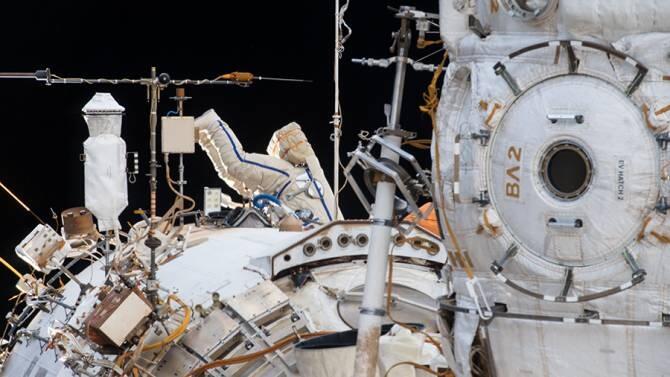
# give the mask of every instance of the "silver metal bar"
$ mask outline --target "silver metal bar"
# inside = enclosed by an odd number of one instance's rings
[[[503,271],[505,263],[516,256],[518,249],[518,244],[512,244],[506,251],[502,258],[498,261],[494,260],[491,265],[491,270],[497,274]]]
[[[272,81],[291,82],[308,83],[312,83],[313,81],[314,80],[305,79],[285,78],[272,77],[262,76],[254,76],[254,79],[260,81],[264,80],[267,81]]]
[[[183,157],[183,153],[179,153],[179,164],[178,169],[179,179],[178,186],[180,197],[181,210],[184,210],[184,186],[186,183],[184,179],[184,174],[185,170]],[[180,117],[183,117],[184,109],[184,97],[183,94],[177,102],[178,106],[178,113]],[[184,217],[180,215],[179,220],[179,225],[182,226],[184,225]],[[183,88],[179,89],[178,87],[177,91],[184,90]]]
[[[576,122],[578,124],[582,124],[584,121],[584,115],[580,114],[563,114],[549,113],[551,114],[547,114],[547,119],[551,121],[551,123],[556,123],[560,120],[567,120]]]
[[[420,213],[421,212],[418,207],[411,194],[404,183],[402,182],[401,178],[396,171],[393,170],[378,161],[369,154],[357,152],[359,153],[358,158],[366,162],[370,166],[376,170],[380,171],[385,175],[391,177],[394,181],[396,186],[407,200],[411,210],[414,212]]]
[[[569,267],[565,269],[565,274],[563,286],[560,296],[565,297],[567,296],[571,287],[573,283],[573,271],[572,267]]]
[[[577,229],[583,227],[583,221],[577,218],[573,219],[558,219],[551,217],[547,222],[547,227],[553,228],[564,229]]]
[[[403,150],[399,146],[386,142],[384,139],[377,135],[374,135],[372,138],[374,141],[395,152],[402,158],[408,161],[419,175],[420,178],[423,184],[430,189],[432,197],[432,186],[430,181],[426,175],[425,172],[419,164],[415,156]]]
[[[422,304],[405,298],[394,293],[392,293],[391,298],[399,302],[403,303],[425,310],[433,312],[437,312],[437,307]],[[363,297],[363,293],[355,292],[346,292],[344,296],[345,299],[348,298],[358,301]],[[385,300],[388,296],[385,292],[384,296]]]
[[[149,87],[150,115],[149,113],[150,125],[150,163],[150,218],[153,225],[154,219],[156,216],[157,176],[157,165],[158,165],[156,153],[157,153],[157,110],[159,98],[159,93],[160,88],[156,82]],[[151,67],[151,75],[152,79],[156,80],[156,67]]]
[[[354,166],[358,165],[359,160],[358,156],[355,151],[352,158],[345,168],[343,174],[361,203],[362,203],[368,213],[371,214],[372,210],[371,205],[363,192],[358,184],[354,178],[351,174],[351,170],[352,170]]]
[[[497,75],[503,78],[503,80],[507,83],[509,87],[512,91],[515,96],[520,94],[521,90],[518,85],[516,81],[507,70],[505,66],[501,63],[498,63],[494,66],[494,70]]]
[[[640,267],[637,261],[627,248],[625,248],[623,252],[623,255],[624,259],[633,272],[633,279],[644,277],[645,274],[646,276],[646,271]]]
[[[0,72],[0,78],[16,78],[35,79],[35,73],[33,72]]]

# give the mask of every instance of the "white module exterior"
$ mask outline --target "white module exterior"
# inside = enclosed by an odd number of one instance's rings
[[[107,93],[97,93],[82,110],[90,132],[89,138],[84,142],[85,165],[85,205],[97,218],[99,231],[115,230],[120,228],[118,217],[128,203],[126,172],[126,145],[124,140],[120,137],[123,108]]]
[[[350,331],[348,323],[356,320],[365,278],[365,264],[359,261],[327,263],[330,258],[364,257],[368,248],[352,242],[342,247],[335,242],[329,250],[319,250],[310,257],[303,255],[303,246],[328,236],[334,241],[341,235],[370,234],[371,224],[358,221],[345,221],[306,232],[286,232],[271,228],[217,228],[197,227],[187,234],[188,246],[179,258],[173,258],[161,265],[157,275],[164,290],[176,293],[194,312],[185,334],[160,352],[147,352],[142,355],[146,362],[143,366],[155,377],[184,376],[192,369],[202,364],[202,360],[183,350],[187,348],[209,359],[232,357],[234,352],[255,352],[268,347],[262,337],[267,336],[266,341],[275,342],[298,331]],[[446,249],[439,243],[439,252],[434,255],[406,244],[394,248],[394,255],[417,263],[396,263],[394,267],[394,314],[399,320],[408,321],[421,317],[430,329],[434,329],[434,307],[436,298],[446,293],[446,287],[433,269],[423,265],[427,262],[440,263],[446,259]],[[114,360],[118,355],[102,355],[90,349],[84,338],[73,339],[74,353],[55,347],[45,349],[41,341],[29,337],[15,346],[0,371],[0,376],[23,376],[30,367],[29,376],[66,377],[83,375],[67,367],[64,361],[80,350],[94,358]],[[99,260],[76,276],[81,282],[96,287],[80,298],[80,288],[73,280],[66,283],[62,291],[64,304],[79,306],[73,316],[62,306],[55,306],[51,312],[40,311],[28,326],[37,335],[47,338],[50,334],[71,327],[81,331],[85,319],[97,301],[97,292],[106,280],[103,263]],[[345,360],[332,358],[338,350],[317,351],[298,361],[292,346],[282,348],[282,353],[291,368],[287,368],[275,358],[260,358],[255,370],[244,364],[233,365],[228,371],[239,376],[259,376],[258,371],[265,371],[267,376],[348,376],[352,370]],[[411,335],[401,330],[383,338],[380,362],[384,369],[397,361],[416,360],[432,366],[444,367],[444,361],[434,347],[424,342],[422,334]],[[143,302],[133,299],[127,307],[121,306],[109,320],[108,334],[117,333],[116,341],[121,342],[122,337],[147,309]],[[289,275],[279,278],[281,271],[321,260],[323,265],[310,271],[312,278],[299,287],[294,286]],[[146,345],[165,337],[164,325],[159,322],[147,332]],[[391,377],[429,375],[412,368],[399,367],[390,372]],[[264,329],[253,330],[248,326],[266,318],[283,318]],[[419,236],[436,241],[431,235],[416,229],[407,236]],[[182,317],[164,321],[172,333]],[[226,345],[239,343],[243,351],[229,349]],[[324,371],[323,356],[330,363],[331,369]],[[244,350],[244,345],[249,342],[256,344],[251,350]],[[294,312],[300,319],[289,319]],[[164,256],[160,249],[159,260]]]
[[[670,361],[665,354],[670,333],[661,323],[670,306],[669,245],[661,239],[670,235],[669,216],[653,209],[662,197],[668,197],[668,151],[661,149],[655,139],[669,128],[670,80],[670,9],[664,2],[648,0],[622,1],[560,0],[537,20],[513,16],[506,7],[513,0],[444,0],[440,2],[441,34],[451,55],[442,90],[435,141],[440,157],[439,165],[446,210],[462,248],[468,253],[489,304],[505,304],[508,312],[564,318],[560,322],[496,317],[487,327],[497,376],[557,377],[562,376],[662,376],[670,369]],[[582,196],[573,200],[560,200],[548,192],[539,171],[546,148],[563,140],[581,145],[593,164],[591,183]],[[470,365],[473,338],[482,322],[477,314],[457,313],[454,326],[454,345],[458,377],[473,375]],[[458,306],[474,308],[461,266],[452,260],[454,289]],[[631,284],[632,268],[623,257],[626,249],[647,274],[641,284]],[[500,276],[491,271],[492,262],[499,261],[511,246],[519,247],[516,255],[507,260]],[[489,35],[481,39],[467,28],[469,15],[474,16]],[[519,88],[518,94],[493,67],[500,61]],[[622,292],[583,302],[576,298],[618,287]],[[558,41],[569,41],[580,65],[571,73],[567,48]],[[582,227],[555,227],[548,220],[583,221]],[[641,65],[649,69],[638,87],[628,94]],[[568,116],[583,115],[583,124],[566,118],[552,123],[548,116]],[[472,201],[485,191],[491,201],[483,207]],[[514,51],[549,41],[549,45],[511,56]],[[607,319],[638,321],[635,325],[608,325]],[[486,144],[471,136],[484,130],[491,134]],[[541,296],[533,297],[508,285],[510,281]],[[620,52],[608,52],[588,47],[588,41]],[[594,312],[599,316],[578,324],[575,319]],[[562,295],[568,269],[574,281]]]

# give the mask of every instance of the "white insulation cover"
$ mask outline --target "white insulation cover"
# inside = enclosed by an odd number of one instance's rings
[[[103,134],[98,136],[90,137],[84,142],[85,164],[85,205],[96,217],[98,221],[98,227],[100,231],[112,230],[121,228],[118,217],[128,203],[126,175],[126,144],[120,137],[110,134]]]
[[[122,126],[122,115],[125,110],[125,108],[116,102],[110,93],[96,93],[86,105],[82,109],[83,114],[88,127],[90,136],[97,136],[103,134],[111,134],[120,137]]]
[[[444,359],[435,346],[427,342],[425,335],[418,333],[413,333],[396,325],[389,333],[380,337],[378,369],[375,376],[400,377],[426,377],[435,375],[408,364],[404,365],[395,365],[410,362],[428,366],[433,370],[447,367]],[[355,344],[349,346],[329,347],[309,349],[296,348],[296,361],[300,376],[319,377],[350,377],[354,375]]]
[[[668,215],[654,209],[670,191],[668,176],[670,155],[655,139],[668,130],[670,113],[669,63],[670,17],[665,2],[651,0],[613,1],[561,0],[552,15],[540,21],[512,17],[502,5],[513,1],[440,1],[442,36],[450,52],[450,63],[445,74],[434,141],[439,152],[439,173],[442,177],[446,211],[460,245],[473,265],[488,304],[505,304],[508,313],[545,317],[530,319],[495,318],[488,326],[493,363],[498,376],[556,377],[571,376],[602,376],[623,377],[668,375],[670,360],[664,353],[670,334],[662,322],[670,309],[670,261],[668,257],[670,228]],[[588,189],[570,199],[552,193],[543,174],[543,161],[551,147],[564,142],[577,144],[590,163]],[[454,347],[457,376],[473,376],[470,359],[479,321],[478,315],[457,313],[454,326]],[[454,271],[452,279],[458,307],[475,307],[466,285],[467,278],[458,261],[450,260]],[[477,18],[490,35],[482,40],[467,29],[468,15]],[[490,268],[513,247],[515,251],[503,264],[503,269],[497,277]],[[543,42],[569,40],[576,64],[571,72],[567,45]],[[576,298],[613,290],[603,297],[578,303]],[[633,284],[633,270],[639,268],[647,272],[643,279]],[[471,200],[482,195],[491,201],[483,207]],[[591,316],[589,323],[573,323],[584,315]],[[595,43],[607,51],[584,45],[581,41]],[[615,325],[601,319],[624,320]],[[521,50],[537,43],[545,47]],[[490,135],[484,142],[477,135]]]

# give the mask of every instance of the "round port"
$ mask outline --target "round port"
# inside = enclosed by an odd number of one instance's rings
[[[356,245],[362,247],[367,245],[369,241],[367,234],[361,233],[355,237],[355,241]]]
[[[343,248],[347,247],[351,244],[352,240],[351,236],[347,234],[340,234],[337,239],[337,242],[339,246]]]
[[[316,249],[317,249],[315,245],[311,243],[305,243],[303,247],[303,254],[308,257],[312,257],[316,253]]]
[[[318,244],[319,248],[325,251],[325,250],[329,250],[332,246],[332,240],[328,237],[323,237],[318,240]]]
[[[591,160],[584,149],[580,146],[570,141],[564,141],[551,145],[545,152],[541,160],[540,173],[542,181],[549,192],[554,196],[563,200],[575,200],[581,197],[588,189],[592,180],[593,174],[593,168]]]

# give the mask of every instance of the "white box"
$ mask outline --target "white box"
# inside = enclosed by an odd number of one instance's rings
[[[161,122],[162,126],[161,130],[162,152],[165,153],[185,153],[190,154],[195,153],[195,122],[193,117],[162,117]]]
[[[49,225],[38,224],[15,248],[16,254],[27,263],[36,270],[45,273],[49,272],[56,268],[60,264],[70,251],[69,245],[64,241],[60,234],[56,233]]]
[[[221,211],[222,200],[221,196],[222,192],[221,188],[216,188],[204,187],[204,211],[206,216],[213,212],[217,212]]]
[[[100,331],[110,339],[115,345],[120,347],[140,323],[151,314],[152,308],[141,298],[136,293],[132,292],[119,305],[100,327]]]

